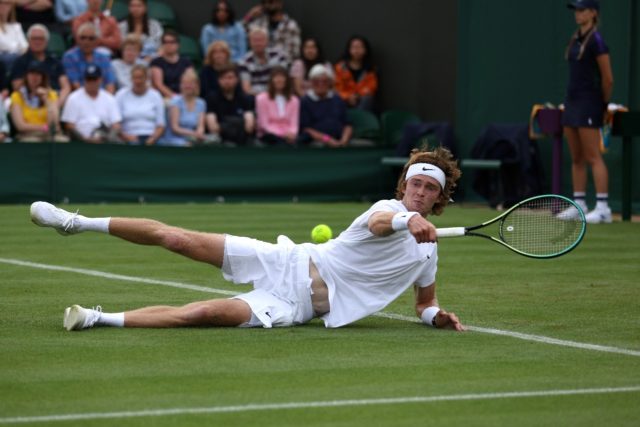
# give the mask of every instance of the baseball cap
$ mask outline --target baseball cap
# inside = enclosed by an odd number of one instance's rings
[[[329,68],[322,64],[315,64],[311,69],[309,73],[309,79],[311,79],[324,76],[333,79],[333,74]]]
[[[84,74],[84,78],[87,79],[97,79],[102,77],[102,73],[100,67],[99,67],[95,64],[88,64],[85,70]]]
[[[576,9],[580,10],[587,9],[594,9],[598,11],[599,11],[600,7],[599,2],[598,0],[573,0],[568,3],[567,6],[570,9]]]

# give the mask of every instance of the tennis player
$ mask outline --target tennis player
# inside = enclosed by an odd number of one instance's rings
[[[181,307],[156,306],[118,313],[104,313],[99,307],[88,309],[75,304],[65,310],[63,324],[67,330],[79,330],[99,325],[123,327],[144,327],[148,328],[200,326],[281,327],[301,324],[320,317],[327,328],[341,327],[380,311],[411,286],[415,287],[415,312],[427,326],[464,330],[457,316],[438,307],[435,279],[438,259],[435,227],[426,218],[428,214],[439,215],[448,203],[461,173],[449,150],[438,148],[431,152],[414,150],[398,181],[395,200],[381,200],[355,219],[351,225],[335,239],[322,244],[295,244],[285,236],[279,236],[276,244],[224,234],[202,233],[174,227],[149,219],[117,218],[91,218],[68,212],[45,202],[34,202],[31,207],[31,219],[37,225],[54,228],[64,236],[89,231],[106,233],[136,244],[160,246],[194,260],[208,263],[222,269],[224,278],[235,283],[252,283],[255,290],[227,299],[217,299],[194,302]]]

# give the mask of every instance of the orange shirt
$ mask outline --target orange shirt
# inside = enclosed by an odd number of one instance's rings
[[[121,34],[116,19],[110,16],[107,16],[101,13],[98,17],[99,23],[98,36],[99,42],[99,46],[103,46],[109,48],[113,53],[119,50],[121,46]],[[93,14],[89,10],[73,19],[72,26],[72,31],[75,38],[78,27],[87,22],[94,23],[96,22]]]
[[[356,82],[351,72],[343,60],[335,65],[334,69],[335,73],[335,88],[342,99],[348,99],[351,95],[356,94],[359,96],[374,96],[378,87],[378,82],[377,77],[374,71],[367,71],[363,72],[358,82]]]

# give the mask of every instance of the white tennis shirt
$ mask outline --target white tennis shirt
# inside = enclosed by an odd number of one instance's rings
[[[301,244],[309,254],[327,285],[329,292],[330,311],[322,317],[326,327],[338,327],[351,323],[381,310],[393,301],[414,283],[421,287],[426,287],[434,283],[437,269],[437,245],[433,243],[418,244],[413,236],[406,230],[399,231],[385,237],[376,236],[368,229],[368,220],[373,213],[381,211],[396,212],[407,212],[406,207],[399,200],[381,200],[353,221],[351,225],[336,238],[319,245],[309,243]]]

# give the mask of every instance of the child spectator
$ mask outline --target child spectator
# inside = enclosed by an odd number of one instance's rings
[[[357,108],[371,111],[373,108],[373,102],[378,86],[377,74],[372,62],[370,45],[367,39],[361,36],[352,36],[348,42],[342,60],[335,65],[335,84],[336,90],[342,99],[352,108]]]
[[[300,101],[294,93],[292,81],[284,67],[275,67],[271,73],[267,91],[259,94],[256,98],[257,135],[259,139],[270,145],[290,146],[295,144],[299,129]]]
[[[201,31],[200,41],[203,53],[207,53],[212,42],[219,41],[225,41],[229,48],[231,53],[231,59],[235,64],[243,58],[247,51],[246,33],[242,24],[235,21],[235,14],[230,4],[225,1],[219,1],[214,4],[211,23],[204,25]]]

